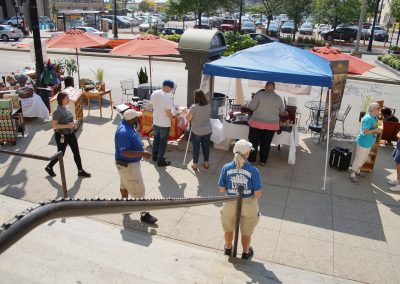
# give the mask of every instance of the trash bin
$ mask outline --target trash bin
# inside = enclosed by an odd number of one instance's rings
[[[226,95],[221,93],[214,93],[214,95],[211,101],[211,109],[212,107],[211,114],[211,118],[215,119],[219,119],[222,120],[224,115],[224,109],[225,105]]]

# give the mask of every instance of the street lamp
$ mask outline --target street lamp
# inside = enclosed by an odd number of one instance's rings
[[[115,39],[118,38],[117,20],[117,0],[114,0],[114,28],[113,26],[114,37]]]

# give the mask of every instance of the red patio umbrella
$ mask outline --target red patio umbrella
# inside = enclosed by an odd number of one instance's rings
[[[151,56],[162,55],[178,54],[177,48],[178,44],[174,42],[152,35],[144,35],[146,36],[139,37],[132,40],[115,48],[111,52],[111,54],[130,56],[149,56],[150,78],[150,86],[152,86],[151,58]]]
[[[92,47],[97,46],[105,45],[108,41],[108,39],[77,29],[71,29],[60,35],[50,38],[46,45],[48,49],[49,48],[76,48],[76,54],[78,69],[78,80],[80,80],[79,65],[78,52],[78,48]]]
[[[361,75],[366,72],[375,67],[375,66],[368,63],[356,57],[346,54],[342,53],[338,50],[329,46],[325,46],[323,47],[315,47],[310,51],[313,53],[328,60],[328,61],[343,60],[348,60],[349,62],[349,66],[348,73],[350,74],[354,74]]]

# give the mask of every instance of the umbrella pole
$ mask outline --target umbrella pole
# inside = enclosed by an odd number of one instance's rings
[[[78,54],[78,50],[76,47],[76,53],[77,65],[78,81],[78,88],[80,88],[79,83],[80,85],[80,71]]]
[[[151,56],[149,56],[149,62],[150,74],[149,72],[150,76],[150,85],[151,93],[153,91],[152,88],[152,73],[151,60]]]

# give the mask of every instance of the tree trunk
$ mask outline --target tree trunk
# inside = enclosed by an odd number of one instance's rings
[[[397,47],[399,43],[400,29],[400,25],[399,28],[397,39],[396,43]]]
[[[296,33],[297,22],[294,22],[294,27],[292,40],[294,44],[295,41],[295,37]]]
[[[201,23],[201,19],[202,11],[199,11],[198,14],[198,26],[201,30],[202,26]]]
[[[266,33],[268,34],[270,22],[271,22],[272,15],[268,15],[267,18],[267,22]]]

